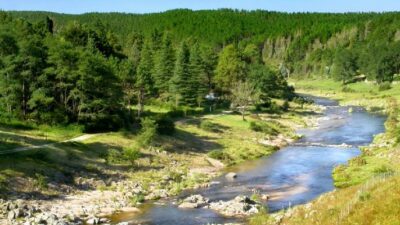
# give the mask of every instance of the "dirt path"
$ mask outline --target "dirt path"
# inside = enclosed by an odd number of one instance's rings
[[[96,136],[96,134],[86,134],[70,139],[53,143],[45,144],[41,145],[37,145],[22,147],[6,150],[0,152],[0,155],[12,154],[13,153],[21,152],[38,149],[48,147],[52,147],[56,144],[59,143],[76,142],[80,142]],[[6,134],[17,135],[21,135],[19,134],[10,132],[0,131],[0,133]]]

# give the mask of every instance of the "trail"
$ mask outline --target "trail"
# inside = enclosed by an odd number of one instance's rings
[[[0,152],[0,155],[13,154],[13,153],[22,152],[38,149],[43,148],[54,147],[54,145],[61,143],[76,142],[80,142],[91,138],[97,135],[95,134],[86,134],[66,140],[52,143],[40,145],[37,145],[22,147],[6,150]],[[20,134],[9,132],[4,131],[0,131],[0,133],[14,135],[21,136]],[[35,137],[33,136],[23,135],[26,137]]]

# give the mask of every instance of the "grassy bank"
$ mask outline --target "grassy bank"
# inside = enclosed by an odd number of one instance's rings
[[[396,102],[400,100],[400,85],[396,84],[387,90],[379,90],[379,86],[371,83],[357,83],[344,86],[331,80],[291,80],[298,92],[337,99],[341,105],[354,105],[366,107],[370,111],[385,112],[388,118],[385,124],[386,130],[384,134],[377,135],[370,146],[362,148],[362,154],[350,160],[348,164],[336,167],[333,172],[334,184],[338,189],[319,198],[308,204],[271,215],[261,214],[253,218],[249,224],[378,224],[400,224],[399,214],[400,210],[400,194],[399,190],[400,178],[398,171],[400,171],[400,150],[397,138],[400,134],[399,123],[399,114]]]
[[[39,138],[40,142],[33,142],[29,145],[52,143],[52,145],[29,151],[0,156],[0,180],[1,194],[5,197],[12,198],[24,195],[34,199],[41,197],[52,198],[61,194],[92,190],[119,191],[115,183],[121,181],[129,181],[140,185],[143,189],[142,193],[132,197],[133,206],[147,196],[150,200],[164,196],[158,192],[174,195],[184,189],[198,187],[207,182],[210,178],[219,174],[222,167],[221,162],[226,165],[231,165],[268,155],[277,150],[277,146],[271,146],[261,141],[268,140],[282,139],[282,143],[296,137],[294,128],[305,126],[313,115],[314,108],[310,106],[301,107],[293,103],[288,111],[283,111],[273,114],[260,112],[248,113],[244,122],[240,116],[233,113],[208,115],[182,118],[175,121],[176,131],[170,135],[158,135],[154,141],[152,147],[142,149],[140,159],[136,160],[135,165],[121,159],[123,150],[128,146],[135,146],[139,140],[135,132],[125,131],[97,134],[86,140],[78,142],[57,142],[79,134],[75,131],[68,132],[68,136],[57,136],[56,128],[50,132],[55,138],[48,137],[45,141],[40,134],[41,128],[19,128],[13,130],[15,138],[21,138],[25,135],[34,140]],[[277,102],[278,106],[284,102]],[[10,146],[11,149],[18,146]]]

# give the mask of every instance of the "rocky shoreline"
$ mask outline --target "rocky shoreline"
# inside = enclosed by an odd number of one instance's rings
[[[111,180],[106,180],[99,177],[95,178],[88,176],[79,177],[75,180],[75,184],[85,188],[75,189],[70,185],[68,195],[64,195],[43,199],[32,196],[23,196],[15,195],[12,200],[0,200],[0,224],[23,225],[43,224],[60,225],[101,224],[106,224],[110,223],[109,216],[119,212],[128,213],[140,213],[140,209],[136,206],[143,202],[142,201],[164,199],[177,194],[172,192],[166,187],[175,181],[166,175],[154,181],[152,186],[144,187],[140,184],[117,175]],[[245,196],[238,196],[237,198],[224,202],[208,202],[203,198],[188,200],[181,207],[201,208],[206,207],[216,211],[227,216],[247,216],[258,212],[260,204]],[[191,168],[187,174],[179,175],[185,180],[190,173],[200,173],[207,174],[209,179],[220,175],[220,171],[224,168],[224,164],[217,160],[204,156],[205,160],[209,162],[209,168]],[[271,145],[279,148],[293,142],[294,139],[280,135],[274,138],[262,141],[254,140],[263,145]],[[202,188],[210,186],[210,182],[204,183],[196,183],[192,188]],[[315,117],[306,118],[307,125],[315,126]],[[227,174],[228,179],[235,179],[236,174]],[[63,185],[51,184],[52,186],[61,188]],[[119,223],[122,225],[129,223]],[[134,198],[136,202],[132,202]]]

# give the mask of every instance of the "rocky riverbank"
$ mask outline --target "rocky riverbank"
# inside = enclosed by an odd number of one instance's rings
[[[63,182],[65,177],[56,178],[61,182],[52,180],[43,187],[36,186],[38,182],[25,177],[11,178],[8,186],[13,186],[12,193],[4,195],[9,199],[1,201],[2,209],[0,215],[0,224],[38,224],[42,221],[48,224],[62,225],[91,224],[107,224],[110,215],[121,212],[140,213],[138,206],[145,201],[161,199],[176,195],[186,189],[204,188],[211,185],[210,180],[220,174],[225,165],[219,160],[210,158],[206,153],[213,148],[228,148],[228,153],[235,157],[241,156],[236,154],[237,150],[237,140],[246,145],[248,151],[254,150],[260,157],[272,153],[263,145],[272,145],[279,147],[291,142],[292,132],[290,137],[279,135],[267,137],[272,142],[264,143],[259,142],[265,135],[249,130],[247,122],[242,121],[240,117],[232,116],[218,116],[206,118],[225,128],[224,132],[215,132],[203,130],[190,121],[179,124],[180,129],[185,130],[190,136],[168,138],[164,136],[158,140],[159,145],[152,149],[146,150],[143,158],[139,160],[136,169],[126,165],[111,164],[102,158],[95,164],[85,165],[86,170],[68,171],[74,179],[70,184]],[[242,203],[237,199],[230,202],[217,202],[197,205],[197,207],[209,207],[226,215],[240,214],[242,216],[255,212],[257,207],[253,206],[245,198]],[[114,141],[110,143],[110,135],[99,135],[85,144],[89,145],[102,143],[107,146],[125,146],[132,142],[125,135],[112,134]],[[291,127],[312,125],[315,120],[313,116],[308,116],[303,119],[286,115],[281,117],[271,116],[271,120],[278,120],[286,126]],[[237,207],[233,209],[223,208],[234,203]],[[244,161],[238,157],[237,162]],[[244,207],[245,211],[237,210]]]

